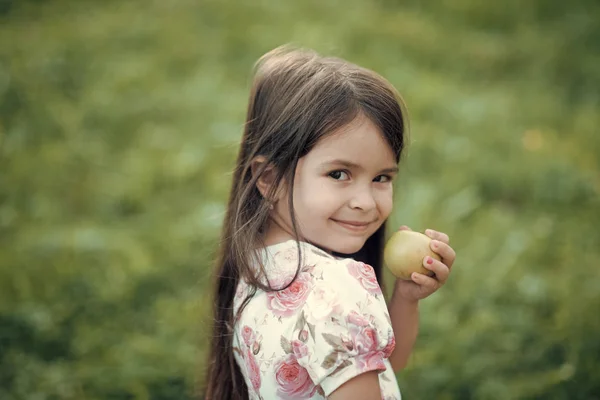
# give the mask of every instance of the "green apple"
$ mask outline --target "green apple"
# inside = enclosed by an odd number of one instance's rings
[[[431,238],[419,232],[401,230],[394,233],[387,242],[384,249],[384,263],[394,276],[404,280],[411,280],[411,273],[416,272],[431,276],[435,273],[423,267],[424,258],[428,256],[441,261],[441,256],[431,250],[430,246]]]

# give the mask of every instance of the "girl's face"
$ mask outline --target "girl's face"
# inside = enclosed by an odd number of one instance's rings
[[[308,154],[300,159],[295,174],[293,199],[297,221],[302,240],[312,243],[326,250],[347,254],[354,253],[361,249],[366,241],[383,223],[392,212],[393,179],[398,171],[394,154],[377,127],[367,117],[361,116],[345,127],[320,140]],[[267,245],[281,242],[294,238],[288,204],[288,190],[284,187],[272,211],[266,238]]]

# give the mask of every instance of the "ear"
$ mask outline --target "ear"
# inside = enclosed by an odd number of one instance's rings
[[[279,191],[274,192],[271,199],[269,199],[269,195],[272,190],[276,190],[272,187],[274,186],[277,172],[275,168],[272,164],[266,165],[266,158],[263,156],[257,156],[252,161],[250,166],[253,177],[258,177],[256,184],[257,188],[263,197],[275,203],[278,199]]]

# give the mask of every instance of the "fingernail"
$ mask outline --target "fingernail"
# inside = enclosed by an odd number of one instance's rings
[[[438,242],[436,240],[432,240],[431,245],[432,243],[432,247],[437,248],[438,248]]]
[[[432,258],[428,256],[426,262],[428,263],[426,264],[431,264],[433,263],[433,259]]]
[[[425,233],[427,234],[425,235],[431,236],[433,233],[431,229],[426,229]]]

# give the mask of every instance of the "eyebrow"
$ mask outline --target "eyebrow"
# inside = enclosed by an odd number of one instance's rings
[[[340,165],[348,168],[353,169],[363,170],[364,168],[361,166],[357,164],[350,161],[339,159],[334,159],[336,160],[327,161],[321,164],[323,166],[332,165]],[[399,169],[396,165],[392,167],[383,169],[378,172],[382,173],[396,173],[400,170]]]

